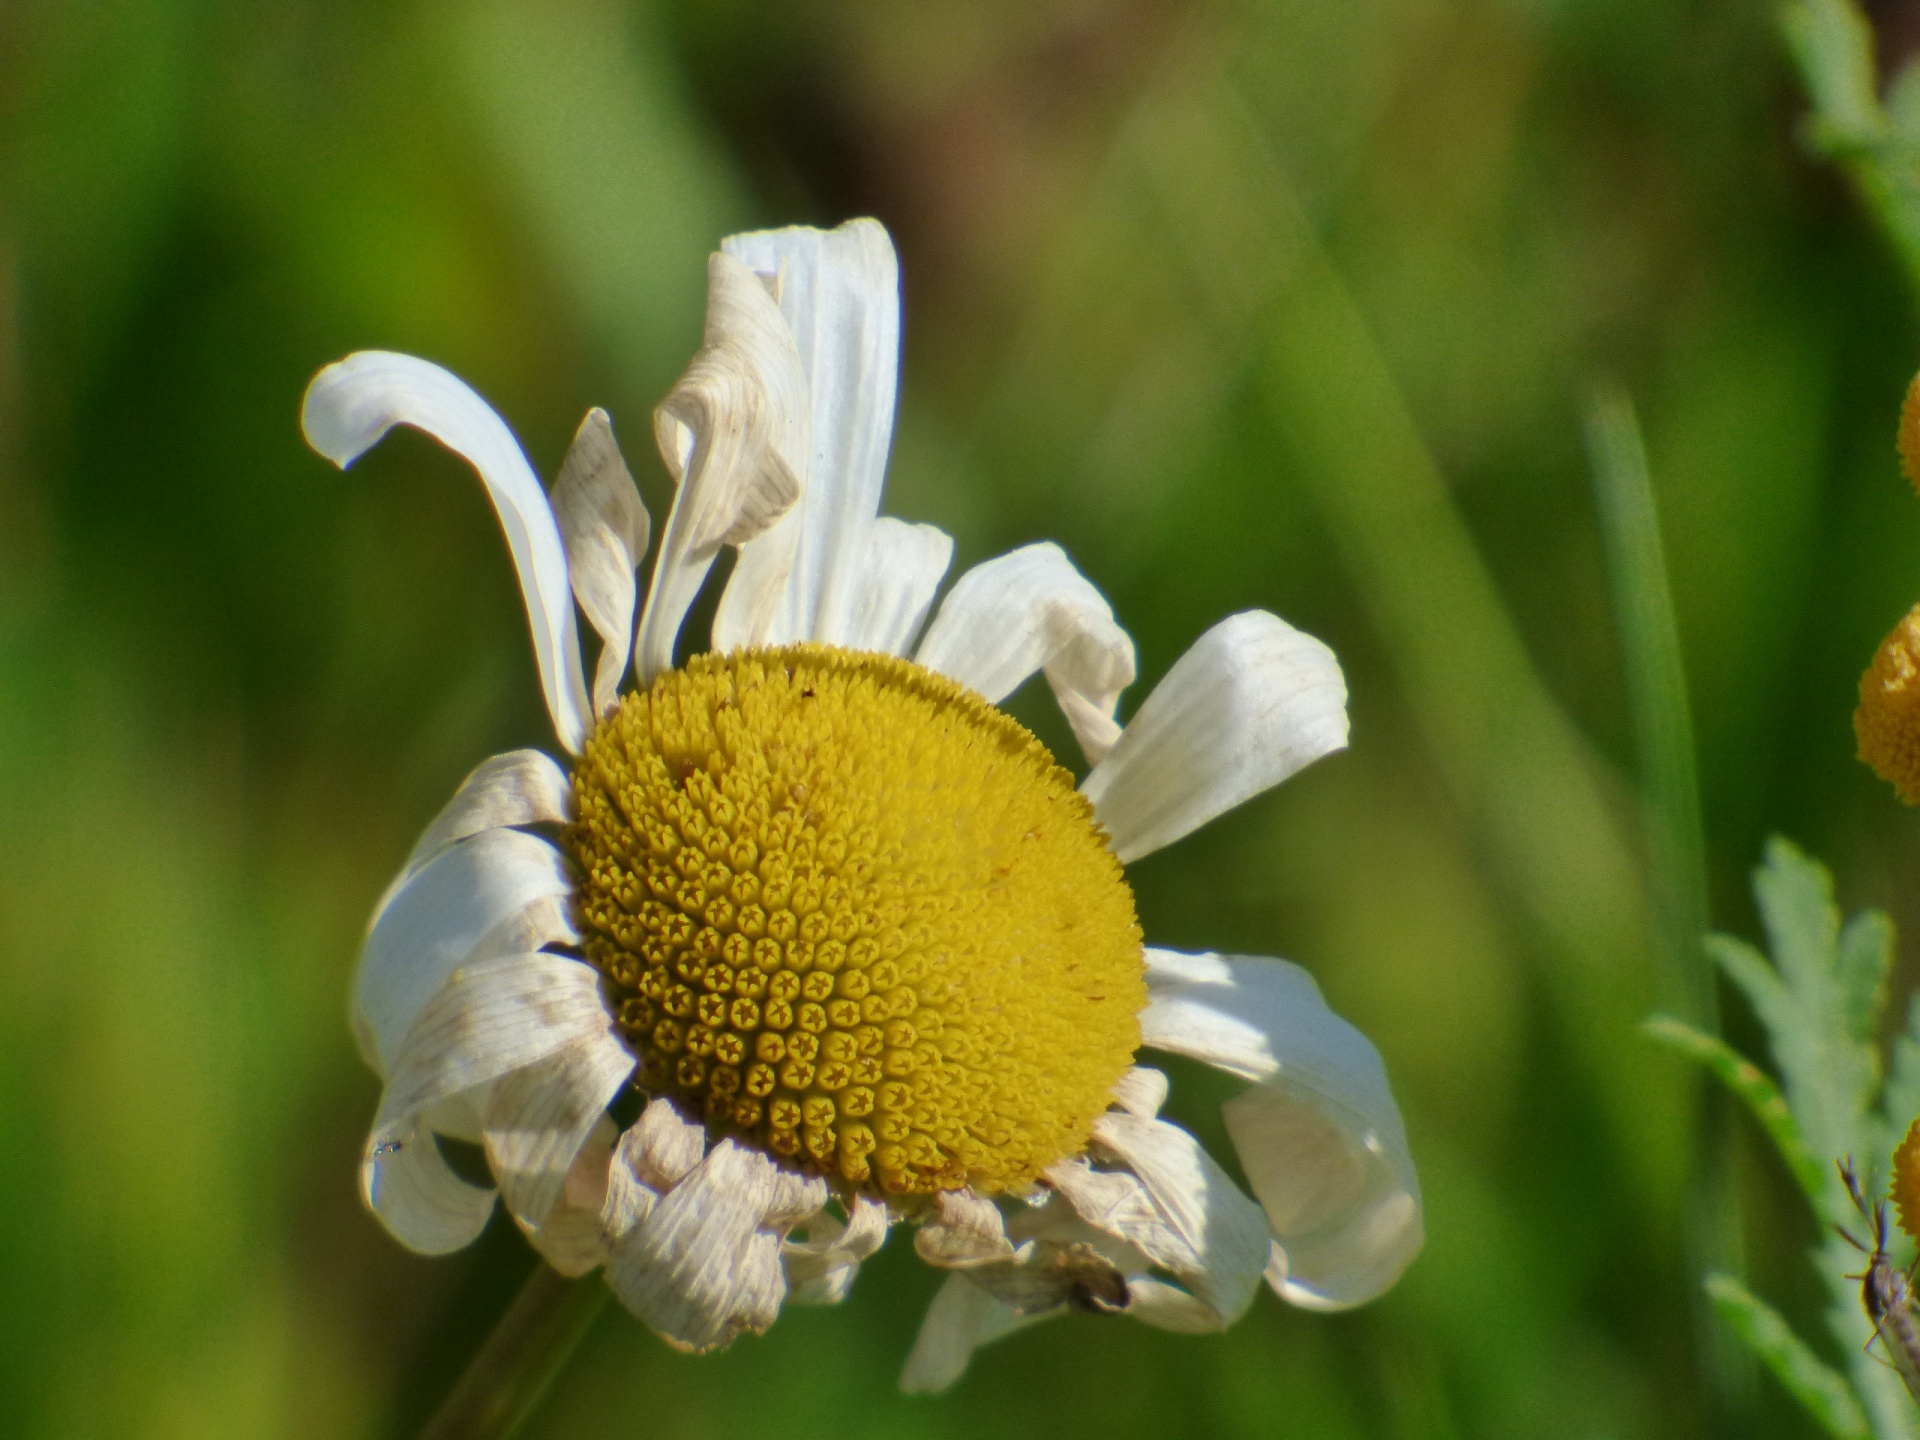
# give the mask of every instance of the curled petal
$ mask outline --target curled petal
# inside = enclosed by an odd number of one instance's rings
[[[364,350],[326,367],[312,380],[303,402],[302,427],[312,448],[344,469],[371,447],[396,423],[418,428],[470,462],[486,487],[507,538],[521,583],[543,688],[558,738],[568,751],[577,754],[592,723],[582,669],[565,551],[545,494],[506,423],[470,387],[443,368],[409,355]]]
[[[885,1203],[859,1191],[847,1203],[849,1216],[844,1223],[823,1209],[805,1223],[805,1239],[787,1240],[781,1250],[789,1292],[787,1303],[805,1305],[837,1304],[844,1299],[856,1277],[860,1264],[878,1249],[886,1238],[890,1217]]]
[[[1155,1068],[1135,1065],[1131,1067],[1112,1088],[1115,1104],[1127,1113],[1149,1119],[1156,1117],[1169,1092],[1169,1083],[1165,1073]]]
[[[1134,1246],[1157,1267],[1172,1274],[1228,1322],[1243,1313],[1257,1289],[1270,1252],[1266,1223],[1259,1207],[1246,1197],[1189,1133],[1168,1122],[1110,1111],[1095,1120],[1094,1141],[1126,1166],[1124,1170],[1098,1171],[1071,1160],[1051,1168],[1047,1176],[1089,1224]]]
[[[485,1107],[483,1143],[489,1166],[508,1209],[523,1227],[536,1231],[546,1225],[584,1143],[631,1074],[635,1060],[607,1026],[588,1028],[542,1059],[508,1075],[492,1088]]]
[[[1337,661],[1326,645],[1264,612],[1245,612],[1215,625],[1181,657],[1141,706],[1107,756],[1096,765],[1081,787],[1110,835],[1117,856],[1129,863],[1167,845],[1347,743],[1346,686]]]
[[[557,1199],[543,1224],[535,1228],[515,1216],[527,1238],[558,1273],[573,1279],[605,1264],[607,1254],[602,1215],[606,1206],[613,1147],[619,1133],[611,1119],[603,1114],[596,1121],[567,1171]]]
[[[997,1205],[970,1188],[938,1192],[933,1199],[932,1213],[915,1235],[915,1251],[925,1262],[943,1268],[965,1268],[1012,1258],[1015,1253]]]
[[[791,1171],[728,1136],[715,1145],[693,1170],[664,1194],[641,1221],[609,1244],[608,1282],[628,1308],[675,1347],[699,1352],[724,1347],[741,1332],[764,1332],[776,1317],[787,1288],[781,1262],[781,1244],[794,1225],[819,1211],[829,1198],[825,1180]]]
[[[890,239],[878,222],[861,218],[826,232],[804,227],[736,235],[723,241],[723,251],[773,282],[802,363],[811,398],[811,445],[803,496],[788,518],[742,551],[743,568],[759,549],[782,550],[791,557],[780,607],[763,639],[769,645],[807,640],[845,646],[864,587],[870,529],[878,513],[895,408],[900,332],[898,267]]]
[[[552,508],[564,542],[574,596],[603,644],[593,683],[593,713],[603,715],[614,706],[633,643],[637,569],[646,556],[650,533],[649,516],[616,443],[607,412],[591,409],[577,430],[551,494]]]
[[[422,1009],[396,1052],[375,1125],[376,1141],[384,1127],[420,1114],[442,1101],[546,1059],[580,1041],[612,1040],[610,1018],[601,997],[598,973],[585,963],[562,956],[542,952],[502,957],[459,967],[450,973]]]
[[[484,1228],[495,1203],[495,1191],[462,1181],[448,1166],[431,1131],[423,1125],[413,1121],[394,1129],[370,1151],[361,1171],[362,1199],[394,1237],[416,1253],[432,1255],[451,1253],[473,1242]]]
[[[792,336],[761,279],[727,254],[714,254],[709,262],[709,303],[703,345],[683,376],[655,411],[656,442],[677,489],[656,562],[639,636],[638,675],[643,684],[673,665],[673,651],[682,620],[722,545],[742,546],[771,527],[802,494],[805,459],[805,387]]]
[[[1149,1000],[1140,1017],[1144,1045],[1186,1055],[1256,1083],[1225,1106],[1224,1117],[1249,1181],[1260,1200],[1280,1255],[1267,1276],[1282,1297],[1310,1308],[1334,1309],[1362,1303],[1390,1288],[1425,1240],[1420,1191],[1400,1116],[1378,1053],[1359,1031],[1328,1009],[1310,975],[1286,962],[1258,957],[1193,955],[1148,949]]]
[[[399,1047],[426,1003],[452,971],[469,961],[483,941],[543,897],[564,897],[572,888],[559,851],[539,837],[513,829],[490,829],[444,849],[405,881],[378,917],[363,948],[352,987],[355,1028],[372,1065],[383,1077],[391,1072]]]
[[[419,839],[396,878],[376,906],[368,926],[376,925],[390,900],[421,867],[447,847],[484,830],[549,823],[560,824],[572,819],[572,792],[566,776],[557,764],[539,750],[521,749],[490,757],[469,774]]]
[[[916,662],[971,687],[995,704],[1042,668],[1091,761],[1100,760],[1120,733],[1112,718],[1120,694],[1136,675],[1132,642],[1114,621],[1108,603],[1056,545],[1041,542],[982,563],[962,575],[944,601],[917,653]]]

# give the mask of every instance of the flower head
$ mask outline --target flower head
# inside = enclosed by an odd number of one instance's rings
[[[1286,962],[1145,948],[1122,869],[1346,743],[1345,681],[1326,646],[1260,611],[1223,620],[1184,655],[1123,728],[1115,716],[1135,655],[1106,602],[1055,545],[1033,544],[973,568],[933,607],[953,546],[939,530],[878,515],[895,399],[899,330],[897,263],[882,227],[860,220],[828,232],[798,229],[730,237],[711,261],[703,347],[655,415],[655,442],[677,487],[642,606],[637,601],[651,527],[602,411],[589,412],[548,496],[503,422],[461,381],[420,359],[367,351],[326,367],[309,388],[303,420],[313,447],[345,466],[399,422],[421,428],[473,463],[496,506],[520,575],[544,692],[569,769],[530,749],[483,762],[428,829],[375,911],[354,983],[355,1032],[386,1087],[362,1163],[366,1202],[403,1244],[433,1254],[471,1242],[499,1199],[549,1262],[568,1275],[600,1267],[626,1306],[674,1345],[703,1350],[771,1325],[782,1303],[837,1302],[894,1223],[913,1225],[916,1252],[949,1272],[902,1377],[923,1390],[951,1383],[980,1343],[1064,1307],[1128,1313],[1171,1330],[1221,1329],[1268,1283],[1294,1304],[1338,1309],[1391,1286],[1423,1240],[1418,1186],[1378,1053]],[[1254,1200],[1161,1108],[1167,1080],[1134,1060],[1141,1046],[1196,1058],[1250,1082],[1224,1113]],[[1045,675],[1091,767],[1079,784],[999,703],[1036,672]],[[705,652],[675,664],[684,619],[722,546],[737,551]],[[456,1176],[436,1137],[481,1144],[495,1189]],[[602,642],[590,690],[579,650],[575,606]]]

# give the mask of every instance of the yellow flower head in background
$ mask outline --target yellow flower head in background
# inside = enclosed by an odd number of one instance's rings
[[[1882,642],[1860,683],[1860,702],[1854,718],[1859,757],[1892,785],[1905,804],[1920,804],[1920,605],[1916,605]],[[1920,490],[1920,376],[1916,376],[1903,401],[1897,442],[1903,473]]]
[[[544,691],[568,768],[531,749],[486,760],[430,826],[375,912],[354,982],[353,1017],[364,1055],[386,1084],[361,1168],[366,1202],[404,1245],[437,1254],[472,1242],[500,1199],[546,1260],[567,1275],[599,1268],[626,1306],[675,1346],[706,1350],[772,1323],[783,1303],[836,1303],[894,1224],[912,1225],[920,1257],[948,1272],[902,1378],[915,1390],[950,1384],[978,1345],[1066,1307],[1124,1312],[1173,1331],[1219,1330],[1247,1309],[1263,1280],[1296,1305],[1340,1309],[1389,1287],[1423,1243],[1419,1188],[1380,1056],[1294,965],[1145,947],[1123,869],[1346,743],[1345,679],[1329,648],[1263,611],[1231,616],[1201,637],[1122,726],[1116,705],[1135,674],[1134,648],[1104,599],[1056,545],[1033,544],[971,568],[935,604],[954,546],[943,532],[878,514],[895,407],[900,297],[892,242],[874,221],[730,237],[711,259],[705,342],[655,416],[655,441],[677,488],[640,604],[651,525],[602,411],[589,413],[549,495],[498,414],[448,371],[408,356],[363,351],[324,369],[310,385],[302,421],[313,447],[345,466],[398,423],[419,427],[473,463],[496,506],[519,572]],[[1199,1059],[1249,1083],[1224,1112],[1252,1197],[1183,1129],[1158,1115],[1168,1079],[1135,1059],[1142,1046]],[[1089,764],[1077,780],[998,704],[1033,675],[1045,675]],[[705,652],[675,664],[683,621],[723,546],[736,551]],[[480,1145],[494,1185],[470,1184],[446,1162],[439,1136]],[[576,606],[602,640],[590,687],[578,643]]]

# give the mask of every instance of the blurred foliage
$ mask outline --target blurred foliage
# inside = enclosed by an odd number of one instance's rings
[[[1769,1050],[1781,1076],[1778,1084],[1723,1042],[1670,1016],[1657,1016],[1647,1027],[1655,1037],[1706,1065],[1747,1106],[1797,1182],[1820,1225],[1812,1261],[1830,1295],[1827,1325],[1843,1351],[1848,1379],[1822,1361],[1779,1315],[1724,1272],[1708,1276],[1707,1288],[1735,1331],[1837,1440],[1912,1440],[1919,1418],[1881,1339],[1871,1351],[1876,1323],[1863,1307],[1862,1274],[1885,1257],[1910,1266],[1912,1258],[1883,1256],[1883,1246],[1907,1246],[1886,1224],[1885,1209],[1867,1198],[1886,1195],[1889,1157],[1920,1101],[1920,1007],[1911,1008],[1907,1029],[1891,1046],[1891,1066],[1883,1063],[1877,1038],[1885,1024],[1894,935],[1884,914],[1866,910],[1842,925],[1828,872],[1787,842],[1775,838],[1754,878],[1755,897],[1768,935],[1769,955],[1724,933],[1710,936],[1708,950],[1767,1034]]]
[[[418,437],[391,442],[343,478],[301,447],[296,404],[317,366],[362,345],[418,351],[464,374],[504,412],[547,474],[586,407],[607,406],[657,514],[666,481],[646,454],[647,412],[696,343],[706,251],[729,228],[874,213],[895,230],[906,274],[908,354],[888,509],[952,529],[962,565],[1034,537],[1065,543],[1137,637],[1145,691],[1196,634],[1228,611],[1269,607],[1334,644],[1353,686],[1354,748],[1136,869],[1143,921],[1161,943],[1295,957],[1386,1053],[1428,1191],[1430,1248],[1391,1297],[1354,1315],[1304,1316],[1267,1298],[1228,1336],[1196,1340],[1079,1316],[994,1346],[950,1397],[904,1401],[892,1385],[934,1280],[895,1244],[838,1311],[799,1312],[719,1358],[682,1358],[609,1310],[529,1433],[724,1435],[1686,1436],[1814,1434],[1774,1382],[1715,1403],[1704,1388],[1683,1227],[1698,1080],[1636,1029],[1654,1002],[1656,943],[1629,704],[1582,444],[1583,396],[1611,376],[1640,408],[1697,738],[1706,881],[1720,928],[1752,928],[1740,875],[1774,828],[1833,860],[1845,906],[1880,905],[1914,934],[1920,831],[1851,755],[1856,674],[1915,591],[1920,525],[1891,455],[1897,403],[1916,360],[1901,252],[1801,139],[1806,109],[1769,7],[1682,0],[990,0],[972,5],[750,0],[17,0],[0,11],[0,840],[0,1177],[14,1199],[0,1237],[0,1431],[10,1436],[398,1435],[419,1423],[529,1264],[510,1227],[447,1261],[405,1255],[358,1209],[353,1167],[377,1094],[344,1029],[344,986],[366,912],[423,822],[485,753],[547,739],[510,564],[470,475]],[[1802,1334],[1826,1300],[1800,1259],[1815,1237],[1791,1179],[1751,1126],[1733,1132],[1751,1280]],[[1880,8],[1879,60],[1846,80],[1871,100],[1920,40],[1909,6]],[[1218,1083],[1182,1068],[1177,1113],[1216,1143]],[[1018,709],[1053,741],[1063,732],[1031,695]],[[1748,1013],[1729,1006],[1733,1043],[1757,1053]]]

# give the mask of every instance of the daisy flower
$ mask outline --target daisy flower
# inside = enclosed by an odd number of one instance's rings
[[[400,423],[421,429],[474,465],[497,511],[516,564],[562,762],[530,749],[483,762],[429,827],[374,912],[352,987],[354,1032],[385,1088],[362,1161],[365,1201],[400,1242],[429,1255],[468,1245],[500,1201],[547,1262],[567,1276],[596,1269],[631,1312],[678,1348],[705,1351],[771,1325],[783,1303],[836,1303],[894,1224],[946,1278],[902,1375],[910,1390],[951,1384],[980,1343],[1067,1308],[1124,1313],[1172,1331],[1218,1331],[1246,1311],[1263,1279],[1291,1303],[1329,1310],[1368,1301],[1391,1285],[1423,1243],[1419,1188],[1380,1057],[1297,967],[1271,958],[1169,952],[1144,945],[1123,869],[1346,743],[1345,680],[1328,647],[1263,611],[1233,615],[1201,637],[1122,726],[1116,703],[1135,675],[1134,648],[1104,599],[1056,545],[1032,544],[967,570],[934,605],[953,550],[945,533],[878,514],[894,411],[899,347],[899,274],[886,231],[864,221],[729,237],[711,260],[703,346],[654,415],[655,441],[676,488],[641,605],[637,578],[651,524],[601,410],[588,413],[548,494],[504,422],[461,380],[420,358],[359,352],[319,372],[303,403],[308,442],[344,468]],[[1195,1058],[1248,1082],[1223,1113],[1251,1196],[1185,1130],[1159,1116],[1168,1081],[1136,1057],[1142,1048]],[[1091,768],[1079,782],[998,705],[1036,672],[1045,676]],[[677,664],[683,621],[723,546],[736,552],[705,651]],[[455,1173],[443,1140],[480,1146],[492,1185]],[[590,685],[577,638],[576,606],[601,641]]]

